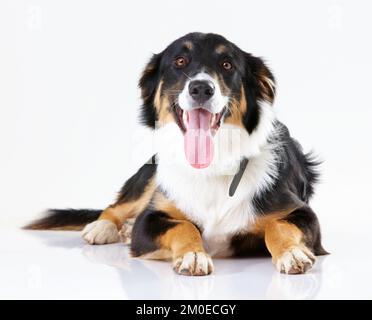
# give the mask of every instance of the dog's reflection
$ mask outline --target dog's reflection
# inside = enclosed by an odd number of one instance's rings
[[[290,276],[274,272],[270,284],[267,289],[266,294],[266,299],[289,299],[294,300],[313,299],[315,298],[320,286],[319,275],[315,275],[311,273],[303,275],[296,275]]]
[[[114,267],[117,269],[120,276],[123,288],[131,299],[162,299],[166,298],[181,299],[203,299],[211,295],[213,288],[214,276],[206,277],[190,278],[182,276],[177,276],[170,267],[170,262],[147,260],[136,258],[131,258],[125,245],[121,244],[113,244],[115,245],[96,246],[86,245],[83,249],[84,256],[94,263],[100,263]]]
[[[42,232],[32,231],[32,236],[39,238],[48,246],[70,249],[75,248],[82,248],[83,255],[91,262],[110,266],[117,270],[123,290],[130,299],[264,299],[311,299],[316,298],[322,283],[322,263],[328,257],[319,257],[314,267],[307,275],[282,275],[275,270],[269,258],[219,259],[214,259],[215,271],[211,276],[195,277],[180,276],[174,273],[170,266],[170,262],[147,260],[130,257],[128,247],[122,243],[99,246],[85,245],[77,233]]]
[[[283,275],[274,270],[270,258],[224,259],[215,259],[215,266],[216,271],[213,275],[202,277],[188,277],[175,274],[172,270],[169,262],[148,260],[136,258],[131,258],[125,245],[121,244],[113,244],[115,245],[96,246],[87,245],[83,247],[83,253],[90,261],[107,265],[114,267],[118,270],[124,290],[131,299],[230,299],[238,298],[243,299],[311,299],[315,298],[320,288],[321,280],[321,266],[323,258],[318,259],[316,266],[310,273],[303,275]]]

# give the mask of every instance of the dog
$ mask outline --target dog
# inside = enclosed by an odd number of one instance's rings
[[[47,229],[82,230],[83,239],[90,244],[101,245],[122,241],[129,244],[132,256],[150,259],[171,259],[174,271],[182,275],[197,276],[210,274],[213,270],[212,257],[224,257],[269,254],[278,271],[287,274],[304,273],[314,265],[316,255],[327,254],[321,243],[320,226],[316,215],[309,205],[318,177],[318,162],[311,153],[305,154],[297,141],[291,137],[287,128],[276,119],[273,106],[276,91],[274,75],[262,59],[244,51],[220,35],[208,33],[190,33],[174,41],[161,53],[152,55],[139,80],[142,99],[141,122],[155,131],[160,146],[155,155],[147,162],[124,184],[115,202],[103,210],[52,209],[43,217],[29,224],[25,229]]]

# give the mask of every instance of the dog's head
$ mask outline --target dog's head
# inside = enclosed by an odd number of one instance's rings
[[[234,125],[246,131],[248,135],[252,135],[259,125],[261,114],[260,102],[272,103],[275,95],[275,81],[273,75],[261,59],[243,51],[220,35],[213,34],[191,33],[173,42],[162,52],[153,56],[145,69],[139,82],[142,94],[143,104],[141,116],[144,124],[152,128],[159,128],[171,123],[176,123],[184,138],[185,157],[194,168],[205,168],[213,161],[214,137],[222,125]]]

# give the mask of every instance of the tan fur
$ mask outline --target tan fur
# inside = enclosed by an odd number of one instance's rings
[[[253,225],[250,229],[249,232],[255,234],[260,235],[264,235],[266,227],[270,224],[274,222],[284,218],[287,216],[297,208],[290,208],[292,209],[288,209],[276,212],[268,213],[264,215],[256,217]]]
[[[226,118],[224,122],[227,123],[243,127],[244,126],[242,120],[243,115],[246,111],[248,106],[247,107],[247,102],[245,96],[245,91],[243,87],[241,85],[241,89],[240,98],[238,102],[236,99],[233,99],[229,106],[230,106],[230,115]]]
[[[272,257],[274,264],[287,252],[294,248],[298,248],[305,252],[309,252],[309,250],[304,243],[304,234],[297,226],[284,220],[288,215],[296,209],[296,207],[277,212],[269,213],[255,219],[255,224],[250,228],[250,233],[264,238],[266,246]]]
[[[259,74],[259,84],[262,90],[261,91],[265,100],[271,103],[273,103],[274,98],[275,94],[275,84],[269,77],[264,74]]]
[[[181,220],[187,220],[182,212],[182,211],[177,208],[176,207],[173,202],[166,198],[163,193],[159,192],[156,192],[153,199],[153,205],[154,209],[168,213],[167,214],[167,215],[174,219]]]
[[[194,224],[188,221],[184,220],[174,220],[177,225],[171,228],[163,234],[158,238],[158,242],[162,249],[166,249],[171,251],[173,259],[177,259],[177,258],[182,256],[188,252],[205,252],[202,241],[201,235],[199,231]]]
[[[271,220],[265,227],[265,242],[268,249],[272,256],[274,264],[285,252],[290,250],[295,247],[306,247],[303,243],[304,236],[302,231],[295,225],[285,221],[281,220]]]
[[[231,92],[230,88],[227,86],[222,76],[221,75],[213,74],[213,78],[219,83],[221,90],[222,94],[225,96],[229,96]]]
[[[174,259],[179,257],[190,251],[197,252],[205,252],[202,242],[201,234],[194,224],[187,220],[181,210],[180,210],[174,205],[172,201],[168,200],[161,192],[158,192],[154,195],[153,202],[154,209],[165,212],[176,225],[168,230],[157,239],[158,244],[160,245],[161,249],[170,250]]]
[[[185,41],[183,44],[185,48],[189,49],[190,50],[194,49],[193,48],[193,43],[190,41]]]
[[[225,45],[221,44],[220,44],[215,48],[215,52],[218,54],[221,54],[226,52],[227,51],[227,47]]]
[[[164,260],[171,259],[172,257],[172,253],[170,250],[166,249],[160,249],[153,252],[148,253],[140,256],[140,258],[144,259],[155,260]]]
[[[110,206],[103,211],[98,220],[103,220],[101,219],[109,220],[116,224],[116,225],[120,231],[123,224],[127,219],[135,217],[145,209],[150,201],[152,197],[156,187],[155,181],[153,178],[146,187],[143,193],[139,199],[132,201],[114,204],[115,205]]]
[[[169,99],[167,95],[162,96],[161,93],[163,84],[163,80],[162,79],[159,83],[154,99],[154,104],[158,114],[158,119],[160,127],[161,126],[172,121],[173,121],[173,117],[170,111],[170,104]]]

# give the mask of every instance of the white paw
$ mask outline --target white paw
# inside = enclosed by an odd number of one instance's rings
[[[210,274],[213,270],[213,265],[212,260],[209,255],[203,252],[188,252],[181,257],[174,260],[173,265],[173,269],[179,274],[191,276],[197,276],[206,275]]]
[[[315,261],[315,257],[310,250],[305,247],[294,247],[284,253],[281,257],[277,259],[276,263],[276,267],[281,273],[290,274],[298,274],[307,272],[313,265]]]
[[[131,242],[131,237],[133,226],[135,219],[129,219],[125,221],[120,231],[119,232],[120,241],[126,244],[130,244]]]
[[[119,241],[119,236],[118,231],[116,225],[112,222],[108,220],[97,220],[85,226],[82,232],[82,235],[85,241],[86,241],[90,244],[104,244],[115,243]]]

